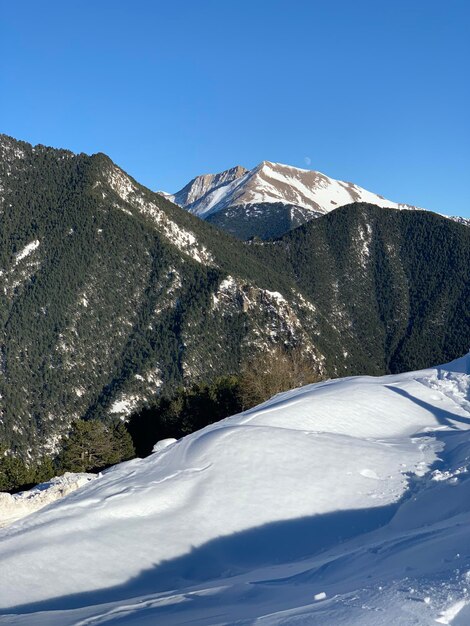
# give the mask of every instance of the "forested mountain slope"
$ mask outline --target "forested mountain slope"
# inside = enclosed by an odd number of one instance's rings
[[[346,366],[349,371],[398,372],[421,367],[425,364],[449,359],[466,352],[470,344],[470,230],[444,217],[425,211],[395,211],[358,203],[339,209],[292,231],[276,242],[264,247],[272,253],[271,267],[275,263],[286,272],[290,270],[291,278],[308,301],[315,304],[329,323],[325,324],[316,344],[326,354],[328,371]],[[338,331],[347,356],[339,348],[332,351],[329,343]]]
[[[23,453],[52,448],[75,417],[124,416],[166,388],[237,371],[244,357],[277,344],[300,347],[323,376],[400,371],[446,361],[465,352],[469,344],[468,304],[469,230],[464,226],[426,212],[399,212],[366,205],[351,205],[305,225],[273,243],[243,244],[138,184],[103,154],[90,156],[26,144],[1,135],[0,144],[0,270],[1,396],[0,442]]]
[[[276,292],[290,289],[287,279],[272,272],[250,249],[137,184],[104,155],[75,155],[69,152],[31,145],[2,136],[0,142],[1,227],[0,232],[0,286],[4,295],[0,304],[1,359],[2,375],[0,379],[1,409],[0,440],[17,450],[34,449],[39,445],[53,446],[57,435],[76,417],[126,414],[144,400],[150,400],[163,387],[237,370],[244,352],[278,341],[290,344],[300,341],[316,355],[292,305],[280,300]]]

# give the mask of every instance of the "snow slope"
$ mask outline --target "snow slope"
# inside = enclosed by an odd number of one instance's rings
[[[208,427],[175,443],[165,442],[150,458],[122,463],[69,496],[0,531],[0,624],[55,626],[113,624],[268,624],[369,625],[453,623],[457,626],[470,623],[470,485],[468,470],[470,459],[470,355],[448,365],[412,373],[377,378],[357,377],[328,381],[278,395],[263,405]]]
[[[310,210],[316,213],[326,213],[341,206],[355,202],[368,202],[382,207],[401,208],[416,208],[390,201],[377,194],[368,191],[352,183],[336,180],[316,171],[302,169],[282,164],[264,161],[250,171],[239,166],[216,175],[203,175],[195,178],[181,190],[172,196],[163,194],[168,198],[193,213],[204,218],[225,208],[243,205],[255,205],[267,203],[281,203]]]

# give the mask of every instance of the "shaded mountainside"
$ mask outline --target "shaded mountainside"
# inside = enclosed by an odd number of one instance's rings
[[[365,204],[352,204],[296,229],[265,249],[272,250],[272,267],[275,263],[286,272],[288,267],[299,290],[328,320],[315,344],[326,356],[327,370],[331,371],[345,366],[348,371],[398,372],[421,367],[425,364],[448,360],[467,351],[470,343],[470,229],[430,212],[388,210]],[[336,350],[331,347],[339,338]]]
[[[272,243],[244,244],[138,184],[103,154],[87,156],[19,142],[0,135],[0,286],[4,295],[0,304],[1,362],[0,390],[1,402],[0,441],[21,452],[52,449],[73,418],[122,416],[154,398],[162,389],[238,371],[241,361],[252,353],[279,344],[301,347],[324,376],[400,371],[442,362],[465,353],[470,342],[468,323],[469,229],[431,213],[390,211],[369,205],[352,205],[310,222]]]
[[[207,217],[206,221],[242,240],[248,240],[255,237],[265,240],[280,237],[289,231],[321,215],[322,214],[303,207],[281,203],[263,203],[259,204],[252,204],[231,206],[211,214]]]

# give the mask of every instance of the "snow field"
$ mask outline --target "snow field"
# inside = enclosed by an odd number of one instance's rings
[[[281,394],[254,409],[212,425],[181,440],[161,442],[152,456],[118,465],[74,493],[0,531],[0,605],[5,611],[0,623],[46,626],[80,624],[238,624],[399,625],[449,623],[459,626],[470,622],[470,525],[469,356],[448,365],[395,376],[346,378],[320,383]]]

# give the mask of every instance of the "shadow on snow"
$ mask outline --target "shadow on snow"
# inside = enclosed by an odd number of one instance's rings
[[[392,518],[399,505],[395,504],[379,507],[335,512],[296,519],[274,522],[227,536],[216,538],[184,555],[161,563],[118,586],[60,597],[38,602],[28,603],[0,610],[0,614],[31,613],[42,611],[67,610],[117,601],[184,588],[211,580],[235,576],[248,570],[301,560],[319,553],[341,542],[384,525]]]

